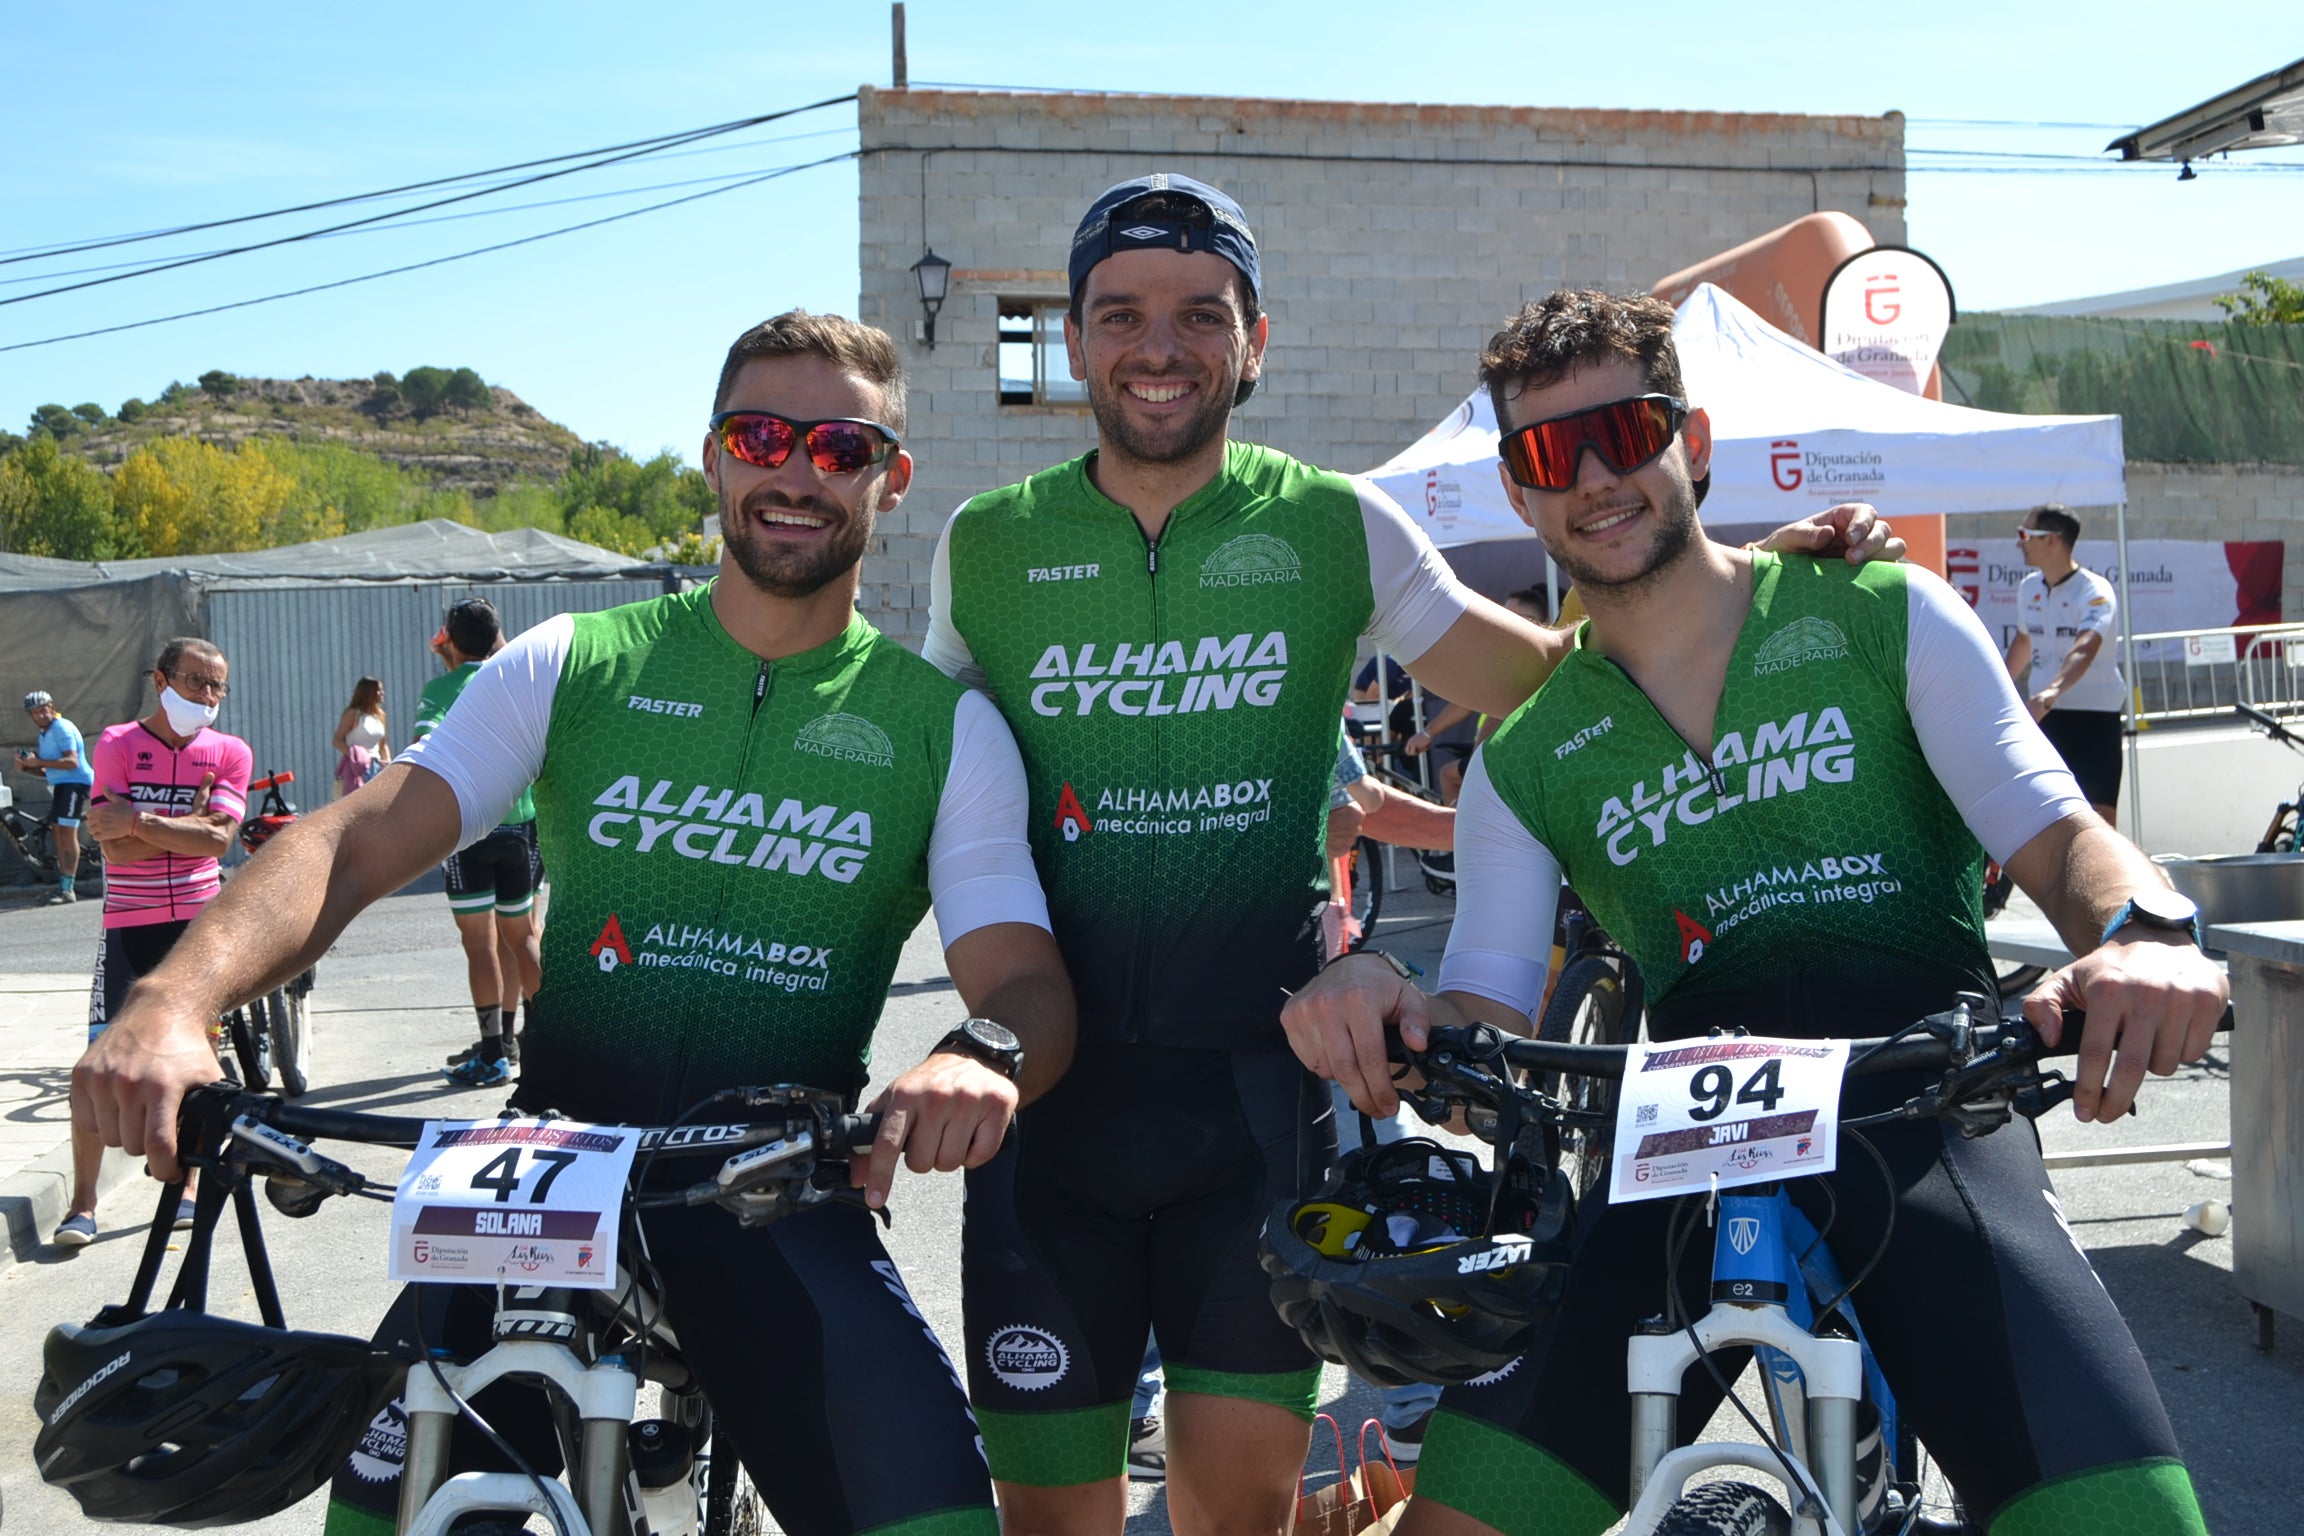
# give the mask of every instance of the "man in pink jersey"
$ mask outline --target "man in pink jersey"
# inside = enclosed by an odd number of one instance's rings
[[[148,717],[105,729],[90,755],[95,781],[85,825],[102,847],[108,867],[102,936],[90,999],[89,1040],[95,1040],[124,1003],[132,983],[156,967],[193,918],[219,892],[221,859],[244,816],[253,755],[246,741],[211,728],[229,686],[227,661],[217,647],[199,638],[178,638],[166,644],[151,675],[158,705]],[[96,1179],[103,1149],[101,1136],[75,1128],[73,1135],[74,1186],[70,1210],[53,1237],[59,1247],[82,1247],[95,1238]],[[177,1224],[186,1225],[191,1201],[187,1199]]]

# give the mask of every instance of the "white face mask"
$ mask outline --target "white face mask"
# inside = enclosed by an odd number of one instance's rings
[[[181,736],[190,736],[213,724],[219,713],[220,705],[196,703],[183,697],[171,686],[167,686],[160,693],[160,704],[172,730]]]

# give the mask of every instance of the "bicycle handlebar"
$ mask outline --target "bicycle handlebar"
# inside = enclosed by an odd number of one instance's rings
[[[248,786],[248,793],[253,794],[295,782],[296,776],[292,770],[277,770],[266,777],[252,781]]]
[[[2304,744],[2273,715],[2244,703],[2235,703],[2233,710],[2256,728],[2265,732],[2270,739],[2299,751],[2304,751]]]

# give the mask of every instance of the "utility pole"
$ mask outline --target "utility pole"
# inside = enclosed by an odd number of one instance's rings
[[[896,0],[892,5],[892,85],[895,90],[908,89],[908,66],[906,44],[905,6],[901,0]]]

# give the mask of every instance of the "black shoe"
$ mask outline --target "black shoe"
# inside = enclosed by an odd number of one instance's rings
[[[502,1037],[505,1059],[513,1068],[518,1068],[521,1061],[521,1052],[519,1036],[516,1031],[507,1030]]]
[[[1160,1416],[1154,1414],[1132,1420],[1126,1464],[1128,1478],[1133,1481],[1165,1481],[1165,1443],[1164,1430]]]

